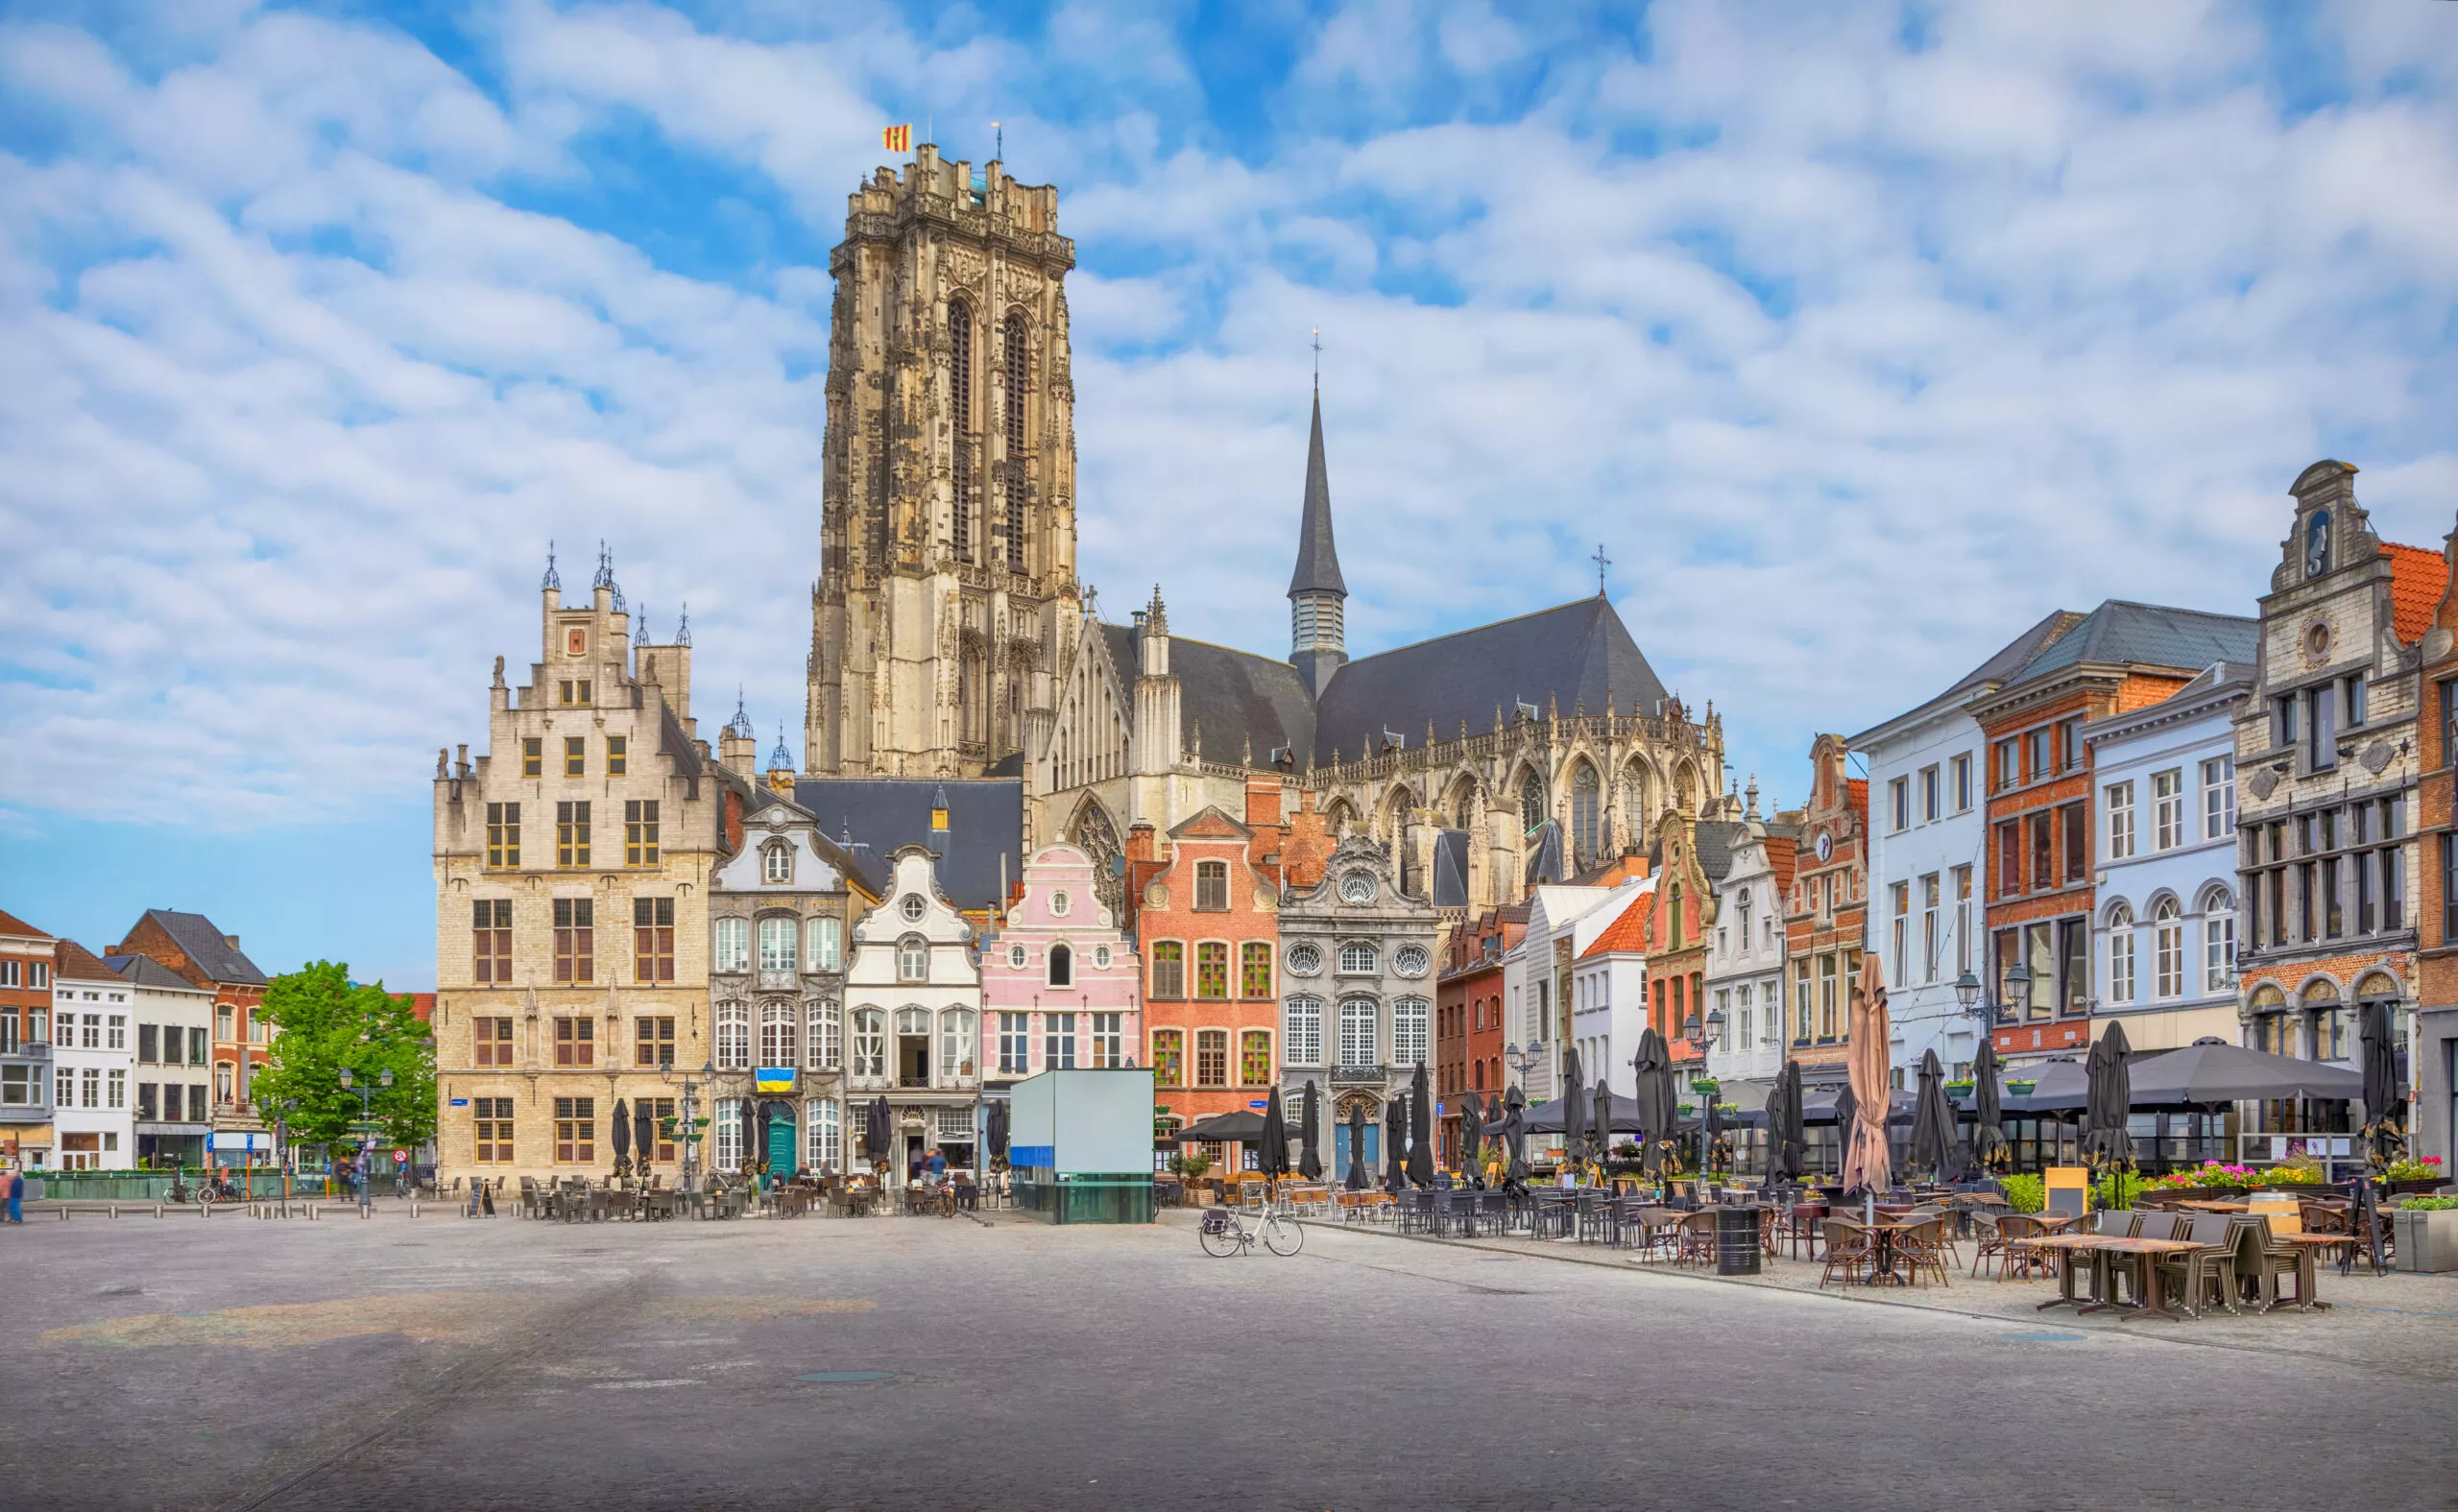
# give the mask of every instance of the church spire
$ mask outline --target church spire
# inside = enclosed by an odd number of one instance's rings
[[[1318,385],[1313,399],[1298,552],[1289,594],[1292,607],[1292,647],[1290,660],[1316,698],[1345,660],[1344,628],[1345,587],[1337,557],[1329,497],[1319,390]]]

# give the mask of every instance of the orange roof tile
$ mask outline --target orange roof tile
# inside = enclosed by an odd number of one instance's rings
[[[0,910],[0,933],[48,939],[52,938],[42,931],[5,912]]]
[[[84,981],[110,981],[119,979],[119,973],[101,959],[73,940],[60,939],[56,948],[55,978],[71,978]]]
[[[1861,819],[1865,829],[1867,826],[1868,813],[1868,781],[1865,779],[1847,779],[1847,804]]]
[[[2393,568],[2392,589],[2394,629],[2400,641],[2410,644],[2420,641],[2431,624],[2450,574],[2441,553],[2432,550],[2385,542],[2380,549],[2390,557]]]
[[[1640,952],[1646,948],[1649,904],[1653,897],[1653,889],[1645,889],[1626,904],[1621,914],[1600,933],[1590,947],[1580,953],[1580,959],[1610,953]]]
[[[1771,868],[1776,876],[1778,895],[1789,894],[1795,876],[1797,851],[1797,839],[1794,836],[1770,833],[1767,837],[1766,846]]]

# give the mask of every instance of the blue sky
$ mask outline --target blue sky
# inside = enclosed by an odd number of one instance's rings
[[[2438,546],[2457,513],[2458,6],[2004,6],[953,5],[18,4],[0,22],[0,679],[12,731],[0,771],[0,906],[92,945],[115,941],[144,905],[205,910],[272,970],[328,955],[405,988],[432,981],[426,785],[436,747],[480,735],[490,659],[528,644],[546,540],[583,571],[599,538],[660,635],[689,602],[705,719],[722,719],[739,684],[761,732],[798,722],[817,514],[830,246],[885,124],[906,120],[977,162],[1002,122],[1011,172],[1060,187],[1074,339],[1084,573],[1114,604],[1161,583],[1180,633],[1277,651],[1303,466],[1309,329],[1324,330],[1324,403],[1354,649],[1373,649],[1593,591],[1589,551],[1605,542],[1617,605],[1668,684],[1724,715],[1734,774],[1795,803],[1816,732],[1859,730],[1931,694],[2049,609],[2127,597],[2252,613],[2285,526],[2287,483],[2318,456],[2343,456],[2385,536]]]

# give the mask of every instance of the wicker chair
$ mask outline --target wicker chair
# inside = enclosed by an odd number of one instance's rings
[[[1713,1211],[1701,1210],[1679,1214],[1676,1231],[1677,1246],[1674,1258],[1676,1265],[1698,1264],[1711,1267],[1716,1261],[1718,1244],[1717,1236],[1717,1215]]]
[[[1895,1237],[1895,1247],[1916,1282],[1925,1273],[1940,1284],[1951,1284],[1947,1267],[1954,1256],[1945,1214],[1938,1213],[1903,1230]]]
[[[1975,1277],[1984,1267],[1994,1266],[1994,1279],[2035,1279],[2043,1261],[2040,1252],[2029,1246],[2043,1236],[2047,1227],[2034,1215],[2008,1212],[1989,1221],[1985,1217],[1977,1221],[1978,1241],[1970,1269]]]
[[[1864,1284],[1874,1271],[1876,1257],[1875,1236],[1859,1224],[1845,1219],[1830,1217],[1822,1221],[1822,1235],[1826,1255],[1819,1284],[1821,1288],[1840,1278],[1846,1284]]]

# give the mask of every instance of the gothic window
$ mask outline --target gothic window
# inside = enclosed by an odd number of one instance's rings
[[[970,563],[973,559],[971,533],[973,484],[973,344],[971,313],[968,304],[958,300],[950,305],[949,325],[951,348],[951,394],[953,427],[952,503],[951,528],[952,548],[958,561]]]
[[[1593,865],[1603,855],[1603,842],[1602,815],[1601,780],[1593,766],[1582,763],[1574,778],[1572,806],[1572,826],[1574,846],[1579,865],[1583,868]]]
[[[1537,774],[1531,771],[1527,776],[1523,783],[1521,794],[1523,830],[1534,831],[1546,819],[1546,803],[1543,783]]]
[[[961,739],[968,742],[987,742],[990,700],[987,685],[986,655],[978,646],[967,644],[960,653],[958,668],[958,715]]]
[[[1121,851],[1115,828],[1104,809],[1089,797],[1078,809],[1067,839],[1089,855],[1095,866],[1095,894],[1102,905],[1110,909],[1115,919],[1121,900]]]
[[[1021,314],[1011,314],[1004,324],[1006,452],[1010,467],[1006,475],[1006,550],[1008,570],[1018,572],[1024,571],[1024,486],[1022,468],[1025,433],[1024,397],[1026,358],[1024,324]]]

